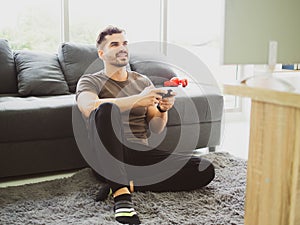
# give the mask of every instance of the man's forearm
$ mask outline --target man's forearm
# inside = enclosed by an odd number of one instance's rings
[[[124,111],[132,109],[133,107],[137,107],[138,105],[137,103],[139,99],[139,96],[135,95],[127,97],[119,98],[105,98],[99,99],[97,95],[90,93],[86,92],[79,95],[77,102],[80,110],[86,117],[89,117],[90,113],[104,103],[111,103],[115,104],[120,108],[121,112]]]
[[[125,111],[130,110],[133,108],[140,106],[139,104],[138,106],[138,102],[140,99],[141,98],[137,95],[133,95],[131,96],[119,98],[115,98],[113,102],[115,104],[119,107],[121,112]],[[105,100],[104,98],[103,100]]]
[[[149,127],[152,132],[157,133],[161,133],[164,129],[167,123],[168,119],[168,112],[160,112],[158,110],[154,117],[149,121]]]
[[[119,107],[121,112],[125,111],[130,110],[133,108],[138,106],[137,101],[138,103],[138,99],[139,99],[137,95],[133,95],[133,96],[118,98],[109,98],[97,99],[92,110],[90,111],[92,111],[100,106],[101,104],[106,103],[112,103],[118,106]]]
[[[96,94],[92,92],[82,92],[82,93],[78,95],[77,101],[79,108],[84,114],[87,118],[89,116],[91,112],[101,105],[103,103],[109,102],[115,104],[120,108],[121,112],[129,110],[133,108],[140,107],[154,107],[162,98],[161,93],[165,90],[155,89],[150,87],[146,87],[140,94],[126,97],[118,98],[103,98],[99,99],[97,94]]]

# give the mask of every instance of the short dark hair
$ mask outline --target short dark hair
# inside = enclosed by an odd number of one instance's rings
[[[101,45],[102,42],[106,40],[105,36],[110,35],[118,33],[125,33],[125,30],[121,29],[117,27],[111,26],[109,26],[107,27],[102,31],[99,34],[96,41],[96,47],[99,49]]]

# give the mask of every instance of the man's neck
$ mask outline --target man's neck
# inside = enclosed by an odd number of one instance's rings
[[[121,67],[119,68],[106,66],[104,70],[106,75],[110,78],[117,81],[126,81],[127,79],[127,74],[126,67]]]

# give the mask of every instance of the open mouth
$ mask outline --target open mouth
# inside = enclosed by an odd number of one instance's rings
[[[119,57],[128,57],[128,53],[126,52],[119,52],[119,54],[118,52],[116,56]]]

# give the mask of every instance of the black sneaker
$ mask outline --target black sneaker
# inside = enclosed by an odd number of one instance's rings
[[[102,201],[106,200],[108,196],[112,194],[112,191],[110,187],[107,183],[103,183],[105,184],[102,184],[96,196],[95,201]]]

